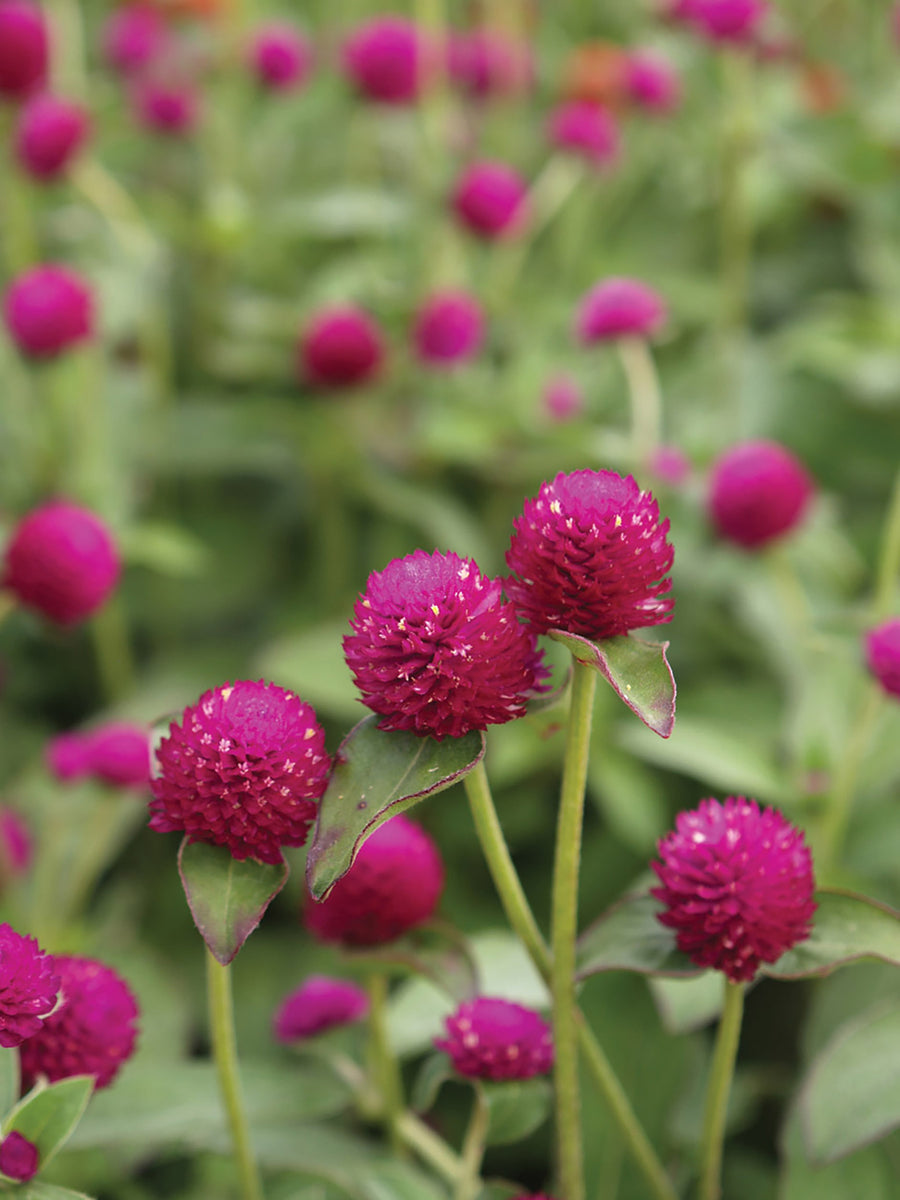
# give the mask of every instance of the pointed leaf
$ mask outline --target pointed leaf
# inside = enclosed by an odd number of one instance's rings
[[[529,1080],[486,1083],[481,1086],[490,1112],[487,1145],[501,1145],[520,1141],[537,1129],[548,1117],[552,1104],[552,1087],[547,1079],[534,1078]]]
[[[845,1025],[814,1061],[799,1101],[805,1143],[811,1160],[816,1165],[826,1165],[874,1141],[900,1125],[900,1009],[894,1004],[887,1010],[881,1008]]]
[[[25,1096],[3,1122],[3,1136],[15,1130],[37,1147],[40,1165],[42,1169],[56,1152],[69,1138],[82,1116],[94,1089],[95,1078],[89,1075],[77,1075],[46,1086],[38,1086]]]
[[[863,958],[875,958],[900,967],[900,913],[868,898],[851,892],[834,889],[821,889],[816,894],[817,907],[810,937],[785,953],[776,963],[762,966],[763,973],[776,978],[795,979],[826,975],[838,967]]]
[[[561,630],[551,630],[550,637],[566,645],[574,657],[600,672],[627,706],[631,708],[646,726],[665,739],[672,734],[675,717],[676,683],[665,653],[669,643],[647,642],[630,634],[595,642]]]
[[[288,864],[265,864],[252,859],[234,860],[227,848],[200,842],[191,843],[186,837],[181,844],[178,855],[179,874],[195,924],[213,956],[224,966],[232,961],[247,938],[258,925],[271,901],[284,885],[288,876]]]
[[[1,1048],[0,1053],[0,1120],[13,1106],[19,1097],[20,1091],[20,1063],[18,1050],[14,1048]]]
[[[348,869],[364,840],[389,818],[407,809],[426,796],[437,793],[457,782],[481,760],[485,746],[483,733],[474,731],[461,738],[439,741],[405,732],[380,731],[377,727],[378,716],[370,716],[351,730],[339,748],[330,783],[321,801],[314,838],[307,857],[307,881],[313,897],[319,901]]]
[[[421,1114],[427,1113],[433,1106],[444,1083],[454,1075],[450,1059],[445,1052],[435,1052],[426,1058],[417,1072],[410,1095],[410,1104],[414,1112]]]
[[[674,931],[662,925],[656,917],[663,907],[654,897],[646,893],[626,897],[611,908],[586,929],[579,939],[577,953],[578,978],[585,978],[607,970],[627,970],[640,973],[676,977],[697,976],[702,970],[676,948]]]

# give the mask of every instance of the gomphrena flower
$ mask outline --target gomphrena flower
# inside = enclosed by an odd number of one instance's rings
[[[60,782],[73,782],[86,776],[90,771],[87,748],[87,740],[82,733],[72,732],[58,735],[50,739],[45,749],[44,757],[47,768]]]
[[[484,315],[478,300],[469,293],[461,291],[445,291],[429,297],[416,312],[413,331],[413,339],[417,354],[422,361],[435,366],[453,366],[469,360],[479,352],[484,336]]]
[[[23,1089],[29,1089],[39,1075],[45,1075],[51,1082],[81,1074],[95,1075],[95,1089],[107,1087],[134,1050],[137,1034],[138,1005],[127,983],[109,966],[90,958],[57,956],[51,961],[61,983],[60,1005],[40,1025],[39,1030],[20,1047]]]
[[[360,26],[350,36],[343,46],[343,66],[346,74],[358,91],[370,100],[393,105],[409,104],[417,99],[430,74],[431,54],[421,33],[413,22],[398,16],[389,15],[376,17]]]
[[[119,787],[143,787],[150,783],[150,762],[149,731],[144,727],[127,722],[110,722],[88,732],[85,736],[86,765],[88,772],[104,782]]]
[[[455,1072],[467,1077],[494,1080],[525,1080],[550,1071],[553,1063],[552,1033],[549,1024],[535,1011],[504,999],[481,996],[461,1004],[445,1022],[447,1037],[434,1039],[435,1047],[449,1054]]]
[[[321,309],[312,316],[298,343],[297,352],[297,370],[301,380],[323,388],[337,389],[357,386],[371,381],[380,373],[385,357],[385,343],[380,327],[368,313],[352,304]]]
[[[688,18],[703,36],[714,42],[747,42],[753,39],[759,25],[769,10],[769,4],[764,0],[691,0]]]
[[[151,781],[150,828],[159,832],[182,831],[192,840],[226,846],[235,859],[254,858],[267,863],[281,863],[281,846],[303,846],[316,811],[316,803],[325,790],[331,763],[325,749],[325,736],[312,708],[291,691],[262,681],[240,681],[211,689],[184,710],[181,723],[173,722],[156,750],[157,774]]]
[[[45,82],[49,60],[49,35],[41,9],[29,0],[1,0],[0,5],[0,98],[19,101],[40,88]]]
[[[132,111],[137,122],[145,128],[164,137],[179,137],[188,135],[195,129],[200,117],[200,100],[198,92],[188,81],[148,75],[135,80],[131,92]]]
[[[575,154],[595,167],[606,167],[616,162],[620,152],[620,140],[618,126],[612,115],[600,105],[590,101],[574,100],[563,104],[554,109],[548,120],[547,131],[551,144],[557,148]]]
[[[638,280],[624,277],[611,277],[598,284],[583,297],[576,318],[576,335],[583,344],[628,337],[649,338],[657,333],[668,317],[666,305],[658,293]]]
[[[81,149],[88,135],[89,127],[87,114],[81,105],[50,95],[38,95],[29,100],[21,109],[15,132],[15,152],[18,162],[28,174],[38,181],[52,181],[63,174]]]
[[[105,60],[116,71],[122,75],[129,76],[141,72],[161,57],[168,47],[170,40],[168,29],[161,13],[149,3],[131,3],[121,7],[111,14],[104,25],[102,33],[102,47]]]
[[[665,444],[657,447],[650,456],[647,466],[650,473],[663,483],[674,488],[681,487],[689,477],[691,470],[691,462],[687,455],[677,445]]]
[[[47,502],[25,516],[14,530],[7,546],[0,585],[12,591],[21,604],[37,611],[50,620],[64,626],[80,622],[102,607],[118,582],[121,567],[117,547],[106,525],[93,512],[62,500]]]
[[[633,629],[669,622],[675,600],[662,595],[670,588],[673,550],[667,539],[669,520],[661,521],[658,506],[650,493],[642,491],[631,475],[624,478],[614,472],[585,470],[559,475],[551,482],[542,484],[537,496],[525,502],[523,515],[514,521],[514,532],[505,561],[518,578],[507,580],[507,594],[538,634],[557,629],[596,640],[622,635]]]
[[[14,1130],[7,1135],[0,1143],[0,1174],[10,1179],[22,1182],[29,1180],[36,1174],[39,1164],[39,1153],[37,1147],[20,1133]]]
[[[681,80],[675,68],[665,59],[650,51],[637,50],[629,53],[627,58],[626,85],[629,98],[638,107],[650,113],[665,114],[677,108],[681,99]]]
[[[276,1011],[273,1022],[273,1034],[278,1041],[288,1043],[308,1039],[334,1028],[359,1021],[366,1016],[369,1008],[369,999],[366,991],[349,981],[320,975],[312,975],[302,985],[287,996]]]
[[[720,535],[747,549],[755,549],[794,529],[803,519],[813,492],[812,480],[805,468],[794,455],[778,443],[763,440],[742,443],[731,448],[714,462],[710,475],[707,504],[711,520]]]
[[[474,562],[451,553],[418,551],[389,563],[383,571],[370,574],[365,593],[357,600],[349,634],[343,640],[345,656],[365,704],[381,716],[380,729],[408,730],[420,736],[455,737],[523,716],[529,696],[543,684],[544,671],[530,632],[519,623],[515,607],[503,599],[501,582],[484,577]]]
[[[698,966],[721,970],[732,982],[751,981],[761,963],[774,963],[791,947],[808,937],[815,907],[812,859],[801,832],[775,809],[760,809],[755,801],[729,796],[722,804],[714,799],[703,799],[696,810],[681,813],[676,820],[676,829],[658,842],[660,860],[651,864],[662,884],[650,891],[665,907],[657,916],[662,924],[675,930],[677,946]]]
[[[382,825],[363,843],[351,867],[321,902],[308,901],[304,909],[304,924],[318,939],[351,947],[362,947],[389,943],[429,919],[437,906],[444,885],[444,868],[439,849],[425,830],[400,813]]]
[[[900,699],[900,617],[893,617],[868,632],[865,638],[865,654],[868,668],[885,692]]]
[[[259,83],[271,91],[285,91],[301,86],[309,75],[313,61],[312,45],[302,32],[290,23],[282,21],[269,23],[257,29],[251,41],[249,55],[250,65]]]
[[[519,93],[528,89],[534,81],[535,69],[532,49],[525,41],[511,37],[500,30],[481,28],[469,31],[452,33],[447,44],[446,65],[448,75],[453,84],[466,94],[480,100]]]
[[[35,1036],[42,1026],[42,1022],[55,1008],[60,987],[60,976],[52,958],[40,949],[35,938],[18,934],[10,925],[3,923],[0,927],[0,1046],[7,1048],[14,1047]]]
[[[574,419],[584,410],[585,402],[583,390],[575,379],[569,375],[559,374],[549,379],[543,390],[543,407],[548,416],[556,422],[564,422]]]
[[[57,264],[43,264],[25,271],[12,280],[5,294],[3,304],[4,319],[10,335],[21,353],[27,357],[42,359],[55,357],[92,336],[94,331],[94,303],[92,289],[80,275],[68,268]]]
[[[478,236],[488,239],[519,232],[527,219],[527,186],[519,174],[506,164],[494,161],[481,161],[468,167],[457,182],[452,195],[452,206],[458,218],[470,231]]]
[[[4,806],[0,808],[0,891],[11,880],[24,875],[30,868],[33,858],[33,842],[29,827],[22,816],[13,809]]]

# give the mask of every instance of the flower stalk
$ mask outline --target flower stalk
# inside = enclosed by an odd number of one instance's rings
[[[718,1029],[707,1092],[701,1144],[701,1169],[697,1200],[718,1200],[721,1195],[721,1176],[723,1145],[729,1096],[731,1088],[740,1036],[743,1011],[744,985],[733,982],[723,975],[724,995],[724,1006]]]
[[[480,1176],[481,1166],[485,1151],[489,1122],[489,1110],[483,1088],[475,1080],[473,1108],[464,1139],[462,1150],[462,1169],[457,1186],[454,1192],[454,1200],[476,1200],[481,1184]]]
[[[632,459],[636,466],[643,466],[651,460],[661,441],[662,415],[662,400],[659,382],[652,355],[645,339],[637,337],[622,337],[617,342],[619,355],[627,381],[631,411],[631,425]]]
[[[403,1140],[397,1128],[404,1108],[402,1082],[397,1061],[390,1044],[387,1029],[387,1012],[388,980],[384,972],[374,971],[368,975],[367,984],[370,1004],[369,1013],[369,1059],[371,1072],[382,1098],[382,1115],[393,1149],[399,1152]]]

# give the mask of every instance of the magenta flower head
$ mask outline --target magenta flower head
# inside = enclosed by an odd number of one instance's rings
[[[39,1164],[39,1153],[37,1147],[17,1131],[12,1131],[0,1143],[0,1174],[10,1179],[23,1182],[31,1179],[36,1174]]]
[[[576,336],[584,344],[628,337],[649,338],[656,334],[668,318],[666,305],[657,292],[637,280],[623,277],[611,277],[598,284],[582,298],[576,318]]]
[[[49,95],[38,95],[29,100],[21,110],[15,134],[15,152],[18,161],[25,171],[38,181],[52,181],[64,173],[83,145],[89,133],[89,124],[86,112],[80,105]]]
[[[521,231],[528,217],[527,186],[519,174],[505,163],[483,160],[468,167],[457,182],[452,198],[452,206],[459,220],[474,234],[486,240],[514,234]]]
[[[21,815],[11,808],[0,807],[0,888],[9,881],[27,873],[33,860],[33,843],[30,829]]]
[[[46,264],[32,268],[17,276],[8,287],[3,302],[3,313],[6,326],[19,351],[27,357],[39,359],[53,358],[94,335],[94,300],[91,288],[81,276],[67,268],[56,264]]]
[[[474,562],[454,554],[419,550],[370,575],[365,593],[357,600],[349,634],[343,639],[345,657],[366,705],[381,716],[380,729],[407,730],[439,741],[523,716],[529,697],[542,686],[545,673],[531,633],[519,623],[515,607],[502,598],[501,582],[485,577]]]
[[[447,46],[446,62],[449,78],[462,91],[479,100],[520,93],[526,90],[533,84],[535,71],[532,49],[526,42],[511,38],[500,30],[482,29],[452,34]]]
[[[360,26],[348,38],[343,48],[343,65],[345,73],[361,95],[373,101],[394,105],[410,104],[418,98],[431,72],[431,51],[414,23],[402,17],[388,15],[376,17]]]
[[[759,25],[768,12],[769,4],[764,0],[692,0],[689,15],[690,21],[704,37],[714,42],[746,43],[752,40]]]
[[[553,1044],[550,1026],[536,1011],[503,999],[481,996],[461,1004],[445,1022],[447,1037],[433,1040],[436,1048],[449,1054],[456,1073],[467,1077],[494,1080],[524,1080],[549,1072],[553,1064]]]
[[[575,100],[560,105],[551,114],[548,121],[547,130],[550,143],[558,149],[570,152],[582,158],[595,167],[611,166],[618,159],[620,151],[620,139],[617,123],[611,114],[599,104],[585,100]]]
[[[117,9],[108,19],[104,26],[102,34],[102,47],[105,60],[119,74],[129,76],[141,72],[161,57],[168,47],[170,36],[162,15],[151,4],[133,3]]]
[[[0,99],[20,101],[44,85],[49,61],[49,34],[43,15],[39,7],[28,0],[0,0]]]
[[[415,317],[413,339],[418,357],[423,361],[434,366],[452,367],[470,359],[478,353],[484,337],[484,315],[478,300],[470,294],[462,291],[448,291],[431,296],[420,308]]]
[[[88,771],[101,780],[116,787],[144,787],[150,784],[150,735],[146,728],[126,722],[112,722],[92,730],[85,738],[85,756]]]
[[[292,24],[285,22],[268,23],[258,29],[252,38],[249,55],[250,65],[258,81],[263,87],[273,91],[286,91],[301,86],[309,75],[313,61],[312,47],[308,39]]]
[[[52,958],[40,949],[35,938],[21,935],[5,923],[0,925],[0,1046],[8,1048],[17,1046],[36,1035],[45,1020],[55,1007],[60,986],[59,974]]]
[[[48,619],[64,626],[73,625],[85,619],[101,608],[117,584],[120,573],[120,559],[114,540],[104,523],[92,512],[64,501],[50,501],[26,515],[13,532],[7,547],[0,585],[14,593],[20,603],[39,612]]]
[[[552,420],[560,423],[574,419],[584,410],[585,402],[583,390],[575,379],[569,375],[562,374],[552,377],[545,386],[542,395],[544,411]]]
[[[886,693],[900,699],[900,618],[894,617],[884,622],[867,633],[865,639],[865,653],[867,667]]]
[[[383,335],[377,323],[368,313],[352,305],[325,308],[313,315],[298,344],[297,351],[297,368],[300,379],[318,387],[330,389],[349,388],[373,381],[380,372],[385,358],[385,347]]]
[[[281,846],[302,847],[327,782],[331,764],[325,748],[325,736],[312,708],[291,691],[262,681],[239,681],[206,691],[195,705],[185,708],[180,725],[173,721],[156,751],[157,773],[151,781],[150,828],[158,832],[183,831],[191,841],[225,846],[236,860],[251,858],[276,865],[282,861]]]
[[[728,450],[713,463],[709,484],[707,504],[712,522],[721,536],[747,549],[755,549],[792,530],[801,522],[813,493],[813,484],[805,468],[786,448],[772,441],[755,441],[740,444]]]
[[[369,1007],[369,997],[363,989],[346,980],[318,975],[313,975],[286,997],[277,1010],[273,1022],[274,1037],[280,1042],[289,1043],[308,1039],[335,1028],[359,1021],[367,1015]]]
[[[720,970],[733,982],[751,981],[761,963],[774,963],[791,947],[808,937],[816,905],[813,898],[815,884],[811,856],[802,833],[774,809],[760,809],[755,801],[729,796],[722,804],[714,799],[703,799],[696,810],[681,813],[676,820],[676,829],[658,842],[660,860],[651,864],[662,885],[650,890],[665,908],[657,917],[663,925],[675,930],[678,948],[698,966]]]
[[[92,959],[77,957],[55,957],[52,961],[61,983],[61,1000],[54,1012],[41,1023],[37,1032],[22,1045],[20,1053],[24,1090],[30,1089],[39,1075],[45,1075],[51,1082],[81,1074],[93,1075],[98,1090],[111,1084],[122,1066],[134,1051],[137,1034],[138,1005],[128,985],[112,968]]]
[[[628,54],[626,66],[626,90],[631,101],[640,108],[655,114],[665,114],[677,108],[681,100],[681,80],[675,69],[668,61],[649,51],[638,50]]]
[[[73,782],[88,775],[90,771],[88,748],[88,738],[83,734],[75,732],[57,735],[50,740],[45,749],[45,763],[51,774],[61,782]]]
[[[622,635],[633,629],[669,622],[675,601],[662,595],[671,587],[672,548],[667,539],[669,520],[661,522],[658,506],[650,493],[642,491],[631,475],[625,478],[611,471],[585,470],[559,475],[550,483],[543,483],[536,497],[525,502],[523,515],[514,522],[514,533],[505,560],[517,577],[507,581],[507,593],[519,611],[539,634],[558,629],[594,640]]]
[[[138,123],[150,131],[166,137],[179,137],[189,135],[197,126],[200,116],[200,98],[195,88],[189,82],[161,77],[144,76],[135,81],[131,96],[133,113]]]
[[[647,465],[650,472],[659,480],[670,487],[677,488],[682,486],[689,477],[691,470],[691,462],[685,453],[678,447],[674,445],[659,445],[651,455]]]
[[[348,872],[341,877],[321,902],[309,900],[304,909],[304,922],[308,930],[322,941],[338,943],[348,947],[374,946],[391,942],[429,919],[437,906],[444,885],[444,868],[439,849],[425,830],[400,813],[381,825],[362,845]]]

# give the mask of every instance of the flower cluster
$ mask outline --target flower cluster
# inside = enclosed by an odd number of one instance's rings
[[[435,1039],[435,1046],[449,1055],[455,1072],[467,1077],[494,1080],[524,1080],[550,1071],[553,1064],[553,1044],[550,1026],[538,1013],[521,1005],[499,998],[481,996],[464,1003],[445,1021],[446,1037]]]
[[[60,979],[52,959],[40,949],[35,938],[20,935],[6,923],[0,925],[0,1047],[14,1047],[35,1036],[56,1005],[60,984]]]

